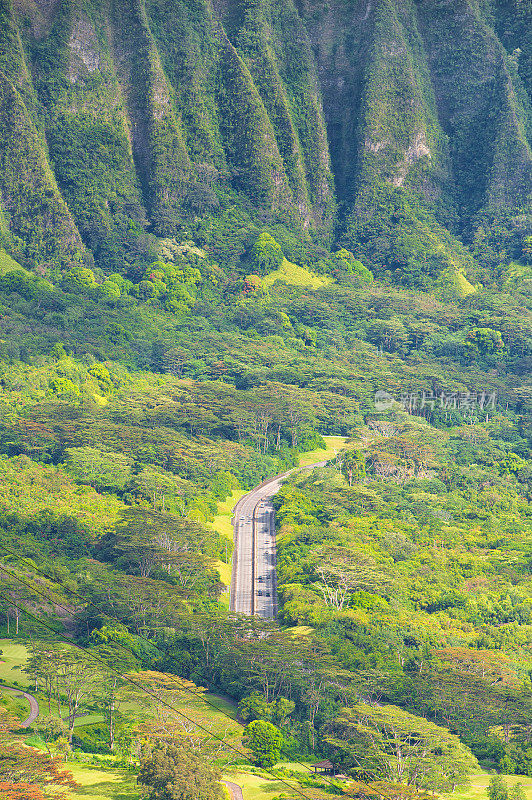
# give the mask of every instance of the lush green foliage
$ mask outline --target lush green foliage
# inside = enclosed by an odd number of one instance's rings
[[[0,54],[2,73],[2,210],[0,225],[5,246],[28,266],[49,272],[94,259],[105,274],[124,273],[136,283],[153,259],[157,235],[202,238],[223,268],[241,261],[260,232],[256,219],[269,225],[287,257],[300,262],[279,237],[295,239],[315,262],[328,263],[326,253],[311,240],[343,242],[379,275],[408,286],[435,287],[452,297],[474,291],[474,282],[494,283],[501,261],[526,254],[526,237],[531,235],[528,201],[531,160],[530,44],[528,3],[467,3],[464,14],[432,4],[381,0],[367,12],[348,18],[341,3],[309,4],[297,14],[291,4],[241,0],[233,10],[159,0],[134,5],[117,0],[111,7],[93,0],[80,9],[68,2],[51,18],[33,6],[15,11],[3,3]],[[222,246],[220,232],[229,218],[240,220]],[[364,282],[370,276],[356,268]]]
[[[247,743],[253,754],[254,759],[259,766],[268,768],[274,766],[280,759],[282,740],[282,735],[274,725],[267,721],[258,719],[253,721],[247,726],[246,731]]]
[[[27,668],[48,712],[38,731],[51,752],[69,752],[69,745],[140,768],[140,781],[155,799],[219,796],[218,772],[205,765],[230,760],[166,712],[205,685],[235,699],[256,764],[270,769],[280,758],[329,757],[355,777],[361,793],[413,798],[465,785],[475,755],[484,766],[531,775],[532,495],[532,346],[530,178],[531,116],[530,2],[419,3],[390,0],[356,4],[254,0],[212,5],[178,0],[88,2],[0,5],[0,494],[1,620],[4,632],[33,640]],[[301,453],[319,448],[328,433],[350,440],[326,467],[292,476],[277,495],[279,618],[275,624],[228,615],[222,594],[233,543],[214,527],[220,502],[296,465]],[[152,696],[126,690],[127,681],[90,661],[90,653],[137,678]],[[86,658],[58,641],[65,630],[90,651]],[[493,800],[506,798],[503,782],[492,782]],[[79,726],[80,714],[98,711],[100,716]]]
[[[208,767],[202,758],[191,748],[187,748],[184,743],[179,746],[161,744],[153,749],[149,756],[143,760],[138,777],[138,782],[150,790],[148,797],[152,800],[219,800],[222,796],[219,780],[219,774],[213,767]]]

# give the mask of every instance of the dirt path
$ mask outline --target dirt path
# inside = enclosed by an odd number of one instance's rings
[[[2,686],[1,689],[11,692],[20,697],[24,697],[30,703],[30,715],[20,724],[24,728],[29,727],[39,715],[39,704],[35,697],[24,691],[11,687]]]
[[[231,796],[231,800],[243,800],[242,788],[238,785],[234,783],[225,780],[221,782],[228,788],[228,789]]]

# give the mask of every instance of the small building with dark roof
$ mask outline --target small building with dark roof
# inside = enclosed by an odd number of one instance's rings
[[[324,760],[311,765],[314,770],[315,774],[330,774],[334,775],[336,770],[335,766],[328,760]]]

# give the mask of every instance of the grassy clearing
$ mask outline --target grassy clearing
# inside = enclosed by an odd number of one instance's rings
[[[441,796],[448,800],[487,800],[487,795],[486,791],[491,775],[485,772],[474,773],[471,777],[471,787],[463,791]],[[528,800],[532,800],[532,778],[525,776],[506,775],[502,776],[510,787],[517,783],[521,783],[523,787],[525,796]]]
[[[344,447],[348,441],[348,437],[336,436],[324,436],[324,438],[326,445],[326,450],[321,449],[307,452],[301,455],[299,461],[300,466],[307,466],[316,462],[329,460],[335,456],[337,451]]]
[[[183,693],[178,700],[172,702],[173,706],[188,717],[206,728],[213,734],[217,736],[227,737],[232,744],[240,744],[243,728],[237,720],[237,705],[229,698],[209,692],[202,692],[197,695]],[[152,708],[148,697],[145,702],[127,701],[120,703],[120,711],[134,717],[138,721],[150,715]],[[84,717],[80,720],[87,725],[91,722],[90,717]]]
[[[80,726],[89,725],[105,721],[104,714],[93,712],[83,712],[76,719],[74,725],[75,729]],[[40,709],[40,714],[44,716],[48,716],[48,700],[42,692],[32,692],[39,703]],[[50,707],[53,716],[62,717],[64,720],[67,716],[67,708],[65,703],[61,704],[60,712],[56,701],[53,698]]]
[[[226,699],[210,693],[206,693],[201,697],[195,698],[191,696],[176,706],[185,715],[209,730],[213,735],[224,738],[231,746],[240,747],[244,727],[236,721],[236,706],[232,704]]]
[[[285,259],[278,269],[268,274],[263,280],[263,286],[269,287],[278,280],[282,281],[288,284],[303,287],[308,287],[313,289],[317,289],[331,283],[331,279],[327,276],[320,276]]]
[[[83,715],[77,718],[74,724],[74,728],[81,726],[94,724],[102,722],[106,719],[103,714],[91,713],[89,714]]]
[[[67,797],[71,800],[107,800],[138,800],[140,793],[136,785],[136,776],[132,773],[125,772],[111,769],[107,770],[69,763],[66,768],[73,773],[75,779],[81,786],[77,789],[68,791]]]
[[[329,793],[326,783],[324,788],[302,787],[297,779],[292,777],[279,780],[264,774],[247,771],[245,767],[238,767],[224,774],[224,778],[237,784],[242,787],[244,800],[270,800],[276,796],[289,794],[287,783],[295,789],[303,792],[307,797],[317,799],[338,798],[338,794]],[[297,763],[288,762],[277,764],[276,770],[282,768],[307,775],[310,773]]]
[[[239,489],[233,491],[229,497],[223,502],[218,505],[217,512],[212,525],[218,532],[233,541],[233,527],[231,521],[232,515],[232,511],[238,500],[246,494],[247,490],[243,489]]]
[[[230,496],[223,502],[218,505],[216,516],[211,524],[213,528],[228,540],[228,555],[230,555],[232,550],[233,536],[234,532],[232,522],[232,509],[241,497],[246,494],[247,490],[241,489],[232,492]],[[225,563],[225,561],[217,561],[215,566],[220,576],[220,580],[227,586],[230,584],[232,567],[231,563]],[[221,602],[229,602],[229,595],[227,593],[221,596]]]
[[[237,784],[242,787],[244,800],[268,800],[288,789],[281,781],[268,780],[261,776],[239,770],[237,771],[225,774],[224,778]]]
[[[226,563],[223,561],[218,561],[214,564],[220,576],[221,581],[226,585],[224,586],[229,586],[231,579],[232,568],[231,563]]]
[[[8,272],[16,270],[21,271],[28,275],[32,274],[26,270],[17,262],[4,250],[0,248],[0,275],[4,275]]]
[[[518,261],[512,261],[509,265],[506,271],[507,278],[506,282],[509,284],[516,284],[526,280],[532,280],[532,266],[524,264]]]
[[[313,632],[314,628],[307,626],[297,626],[285,629],[286,633],[288,633],[297,638],[297,637],[306,636]]]
[[[12,716],[21,721],[25,720],[28,716],[30,712],[30,706],[29,701],[24,698],[17,698],[16,694],[3,690],[0,686],[0,706],[8,712]]]
[[[222,711],[236,721],[237,717],[237,712],[236,703],[228,699],[207,691],[203,696],[206,701],[213,703]]]
[[[0,679],[9,684],[13,684],[16,680],[21,687],[28,687],[30,683],[29,677],[20,668],[26,663],[28,655],[28,651],[25,646],[8,639],[0,639]]]

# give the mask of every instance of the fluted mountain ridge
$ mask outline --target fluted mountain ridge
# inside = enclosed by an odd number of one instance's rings
[[[329,249],[335,242],[345,244],[379,272],[409,285],[423,285],[454,269],[481,279],[507,256],[515,257],[531,229],[532,153],[532,4],[526,0],[304,0],[80,0],[0,0],[0,223],[4,246],[26,264],[43,269],[82,257],[111,272],[141,254],[145,236],[191,236],[209,244],[211,232],[233,209],[256,225],[280,225],[304,240]],[[250,246],[243,231],[240,250]]]

